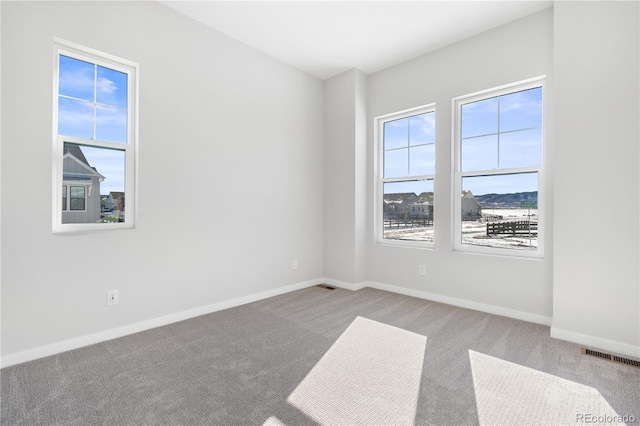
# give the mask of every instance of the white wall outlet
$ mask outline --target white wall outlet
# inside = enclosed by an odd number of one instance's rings
[[[299,266],[298,259],[294,259],[292,263],[292,268],[294,269],[298,269]]]
[[[419,265],[419,275],[424,275],[422,276],[426,275],[426,266],[424,265]]]
[[[107,306],[116,305],[119,303],[119,291],[117,290],[109,290],[111,291],[107,291]]]

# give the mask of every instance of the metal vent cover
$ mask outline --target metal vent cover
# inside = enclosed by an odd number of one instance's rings
[[[581,352],[585,355],[591,356],[626,365],[632,366],[633,367],[640,368],[640,361],[611,354],[607,353],[586,348],[582,348]]]

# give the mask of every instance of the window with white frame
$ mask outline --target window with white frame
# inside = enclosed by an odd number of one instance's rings
[[[390,243],[428,245],[434,242],[434,188],[435,166],[435,109],[434,104],[376,118],[378,153],[378,183],[376,208],[377,214],[378,241]]]
[[[536,78],[528,81],[454,99],[454,107],[456,120],[454,149],[455,163],[455,208],[454,212],[455,248],[464,250],[500,253],[518,253],[527,256],[542,256],[542,224],[543,211],[539,201],[542,188],[544,139],[543,124],[544,78]]]
[[[55,89],[54,97],[53,178],[53,232],[113,229],[134,227],[137,105],[136,93],[137,77],[137,64],[65,41],[56,40],[54,47]]]

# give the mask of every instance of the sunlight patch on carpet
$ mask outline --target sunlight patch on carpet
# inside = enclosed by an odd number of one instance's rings
[[[582,425],[591,423],[613,425],[624,425],[624,418],[616,412],[596,389],[543,372],[470,350],[469,355],[475,392],[478,415],[481,425],[515,425],[519,424],[534,425]]]
[[[426,342],[426,337],[402,329],[363,318],[357,317],[286,400],[321,425],[349,424],[354,425],[414,425]]]
[[[281,420],[274,416],[271,416],[264,422],[262,426],[287,426]]]

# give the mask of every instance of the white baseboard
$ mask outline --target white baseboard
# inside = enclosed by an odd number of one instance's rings
[[[323,283],[328,285],[345,289],[355,291],[359,290],[367,286],[363,283],[354,284],[341,281],[329,278],[323,278]]]
[[[557,328],[552,326],[550,334],[552,338],[560,339],[592,348],[640,359],[640,346],[636,346],[611,340]]]
[[[315,285],[324,283],[324,279],[314,279],[250,295],[180,312],[104,331],[51,344],[0,357],[0,364],[2,368],[53,355],[136,333],[222,310],[250,303]]]
[[[0,364],[2,368],[45,357],[166,325],[222,310],[246,304],[320,284],[325,284],[349,290],[356,291],[367,287],[428,300],[539,324],[551,326],[552,318],[544,316],[492,305],[381,283],[369,281],[353,284],[329,278],[318,278],[254,294],[176,313],[125,326],[67,340],[4,356],[0,358]],[[640,347],[551,327],[551,337],[640,359]]]
[[[452,297],[416,290],[375,282],[368,281],[360,284],[364,287],[368,287],[414,297],[447,304],[463,308],[470,309],[538,324],[550,326],[552,321],[551,317],[511,309]]]

